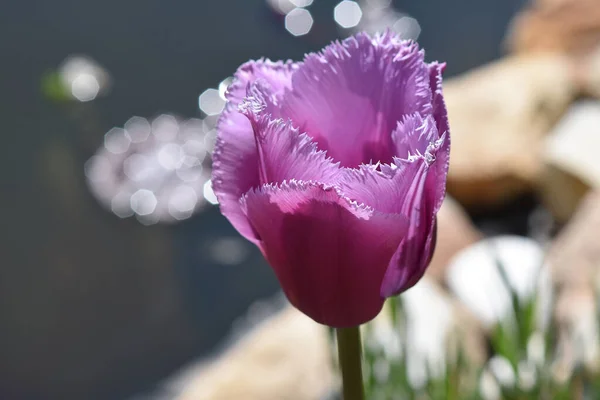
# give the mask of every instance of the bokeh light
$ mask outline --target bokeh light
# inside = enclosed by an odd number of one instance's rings
[[[208,247],[211,258],[217,263],[223,265],[238,265],[243,263],[250,254],[249,244],[240,237],[220,237],[211,242]]]
[[[404,39],[409,39],[416,40],[419,36],[421,32],[421,28],[420,25],[416,19],[408,16],[403,16],[396,21],[392,27],[392,29],[400,35]]]
[[[93,100],[98,96],[107,92],[110,86],[111,79],[107,71],[95,61],[89,57],[80,55],[74,55],[66,58],[58,69],[58,76],[66,94],[75,100],[82,102],[87,102]]]
[[[344,28],[350,28],[354,27],[358,25],[362,17],[362,11],[360,5],[354,1],[344,0],[334,7],[334,19],[336,23],[340,26]]]
[[[292,0],[267,0],[267,3],[271,9],[280,14],[285,15],[296,8],[297,7]]]
[[[228,77],[219,83],[218,88],[219,95],[225,102],[226,98],[225,96],[227,90],[229,86],[232,82],[233,81],[233,77]]]
[[[400,11],[393,7],[391,0],[361,0],[357,1],[343,0],[334,8],[334,19],[340,28],[343,35],[350,35],[360,31],[364,31],[372,35],[389,29],[395,32],[405,39],[417,40],[421,32],[421,28],[419,22],[414,18]]]
[[[285,27],[292,35],[296,36],[300,36],[305,35],[310,32],[313,25],[313,18],[310,12],[303,8],[295,8],[288,13],[285,17]]]
[[[223,109],[225,105],[225,101],[221,94],[222,90],[211,88],[204,91],[199,97],[199,108],[207,115],[216,115],[220,113]]]
[[[313,2],[313,0],[290,0],[292,4],[296,6],[297,7],[306,7],[310,6]]]
[[[209,203],[214,204],[218,204],[218,201],[216,196],[213,190],[211,180],[208,180],[204,185],[203,189],[203,193],[204,197]]]
[[[210,152],[213,139],[205,140],[214,133],[214,118],[210,120],[190,119],[182,122],[172,115],[164,114],[157,117],[151,122],[141,117],[136,116],[129,119],[122,128],[116,127],[109,130],[105,135],[103,144],[97,152],[85,165],[85,172],[89,186],[92,192],[105,207],[121,218],[125,218],[135,215],[140,222],[148,225],[159,222],[173,222],[188,218],[205,205],[216,204],[216,199],[210,185]]]

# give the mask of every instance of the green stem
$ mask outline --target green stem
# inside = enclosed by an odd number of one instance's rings
[[[343,400],[364,400],[364,395],[362,371],[362,361],[360,331],[358,326],[350,328],[340,328],[336,329],[339,363],[341,369],[343,386]]]

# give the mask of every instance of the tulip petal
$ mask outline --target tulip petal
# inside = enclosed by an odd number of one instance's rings
[[[443,63],[434,62],[429,65],[430,86],[433,96],[432,103],[434,119],[437,121],[437,128],[439,133],[442,134],[449,132],[449,123],[446,106],[443,97],[442,89],[443,73],[447,64]]]
[[[423,115],[432,114],[432,95],[430,83],[430,71],[424,61],[424,54],[415,43],[401,40],[388,33],[373,39],[363,33],[328,46],[322,53],[308,55],[292,76],[292,88],[285,90],[281,105],[282,117],[291,119],[295,125],[315,139],[321,149],[326,150],[331,157],[346,167],[356,167],[362,163],[377,162],[390,163],[394,155],[390,135],[403,115],[417,112]]]
[[[404,201],[410,192],[415,190],[415,186],[419,176],[425,174],[427,168],[425,162],[418,161],[411,163],[402,163],[387,165],[362,165],[357,169],[344,169],[341,177],[336,183],[344,195],[359,204],[363,204],[381,212],[408,215],[407,206]]]
[[[439,211],[446,192],[446,178],[449,169],[450,155],[450,130],[447,109],[443,98],[442,87],[442,75],[446,65],[435,62],[429,65],[430,71],[430,80],[433,96],[433,114],[434,118],[437,123],[437,129],[440,137],[444,137],[444,141],[436,153],[436,171],[437,177],[436,196],[438,200],[435,207],[435,212]]]
[[[213,170],[212,177],[213,189],[219,201],[222,212],[239,232],[250,241],[256,242],[256,238],[245,216],[240,209],[239,198],[252,187],[259,186],[258,165],[258,155],[252,127],[247,118],[238,111],[238,106],[245,96],[248,85],[258,79],[262,82],[263,86],[269,88],[274,96],[281,95],[286,87],[291,84],[291,74],[297,65],[290,63],[272,62],[268,60],[250,61],[241,66],[236,73],[226,95],[228,102],[220,118],[217,126],[218,134],[213,155]]]
[[[393,134],[399,147],[409,152],[407,159],[399,159],[395,161],[399,168],[406,168],[412,165],[421,165],[419,172],[415,175],[411,187],[403,201],[402,210],[410,219],[409,231],[406,238],[399,247],[390,264],[383,281],[381,294],[387,297],[401,293],[414,285],[423,275],[430,261],[435,247],[436,231],[436,215],[442,203],[445,193],[449,151],[449,141],[447,133],[438,138],[436,124],[422,118],[417,114],[406,119]],[[415,140],[408,144],[398,138],[415,135]]]
[[[380,293],[381,281],[391,258],[408,229],[406,218],[400,215],[378,213],[367,207],[357,205],[342,196],[335,187],[313,182],[290,181],[277,185],[264,185],[261,189],[249,191],[241,201],[242,207],[260,239],[259,246],[269,263],[273,268],[290,302],[300,310],[318,322],[334,327],[355,326],[373,319],[381,310],[384,300]]]
[[[389,213],[400,213],[407,215],[414,213],[413,204],[407,201],[411,195],[420,191],[419,186],[423,184],[421,180],[428,174],[430,164],[434,163],[436,154],[433,150],[436,142],[439,138],[436,123],[431,116],[423,118],[418,114],[406,116],[391,135],[397,154],[404,155],[405,159],[398,158],[391,164],[362,165],[357,169],[344,169],[343,177],[338,183],[344,195],[359,203],[363,203],[379,211]]]
[[[290,61],[284,62],[278,61],[277,63],[267,59],[261,59],[257,61],[249,61],[239,67],[234,76],[234,80],[228,88],[226,95],[226,100],[235,105],[240,104],[246,95],[247,87],[250,83],[257,81],[263,81],[268,84],[274,94],[278,95],[282,95],[285,89],[291,87],[291,76],[293,72],[299,65]]]
[[[386,297],[395,295],[411,287],[420,279],[429,263],[435,246],[435,217],[445,194],[445,171],[447,171],[447,158],[449,146],[446,133],[439,138],[437,125],[432,116],[424,118],[417,113],[404,118],[392,135],[398,154],[405,155],[404,159],[396,158],[391,165],[363,165],[358,169],[344,169],[342,178],[337,184],[344,195],[353,200],[382,212],[404,214],[410,221],[408,232],[390,263],[381,287],[381,294]]]
[[[262,112],[266,108],[270,108],[260,88],[253,85],[251,89],[253,95],[248,97],[240,109],[250,121],[254,134],[259,161],[258,166],[260,185],[271,183],[280,183],[287,180],[334,182],[340,173],[339,164],[332,161],[325,152],[318,149],[316,143],[306,134],[301,134],[298,129],[292,126],[290,121],[285,121],[281,119],[271,119],[271,114]]]

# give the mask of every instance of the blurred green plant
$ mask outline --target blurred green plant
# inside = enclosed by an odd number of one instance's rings
[[[42,77],[41,84],[41,90],[44,96],[48,99],[54,101],[60,101],[58,102],[73,100],[73,98],[69,90],[65,85],[58,71],[50,71],[45,73]]]
[[[600,374],[584,367],[583,362],[573,362],[572,355],[566,356],[558,340],[559,325],[552,317],[545,327],[538,319],[538,295],[523,301],[509,282],[504,266],[497,260],[497,266],[505,286],[510,293],[512,312],[485,334],[488,346],[487,361],[482,365],[476,365],[468,358],[466,350],[466,337],[458,338],[456,345],[448,347],[442,370],[433,371],[431,365],[426,363],[425,381],[416,381],[410,374],[407,337],[407,320],[402,296],[389,299],[384,310],[388,315],[397,338],[399,351],[390,351],[389,337],[383,344],[377,337],[380,333],[372,322],[364,326],[364,373],[366,397],[371,400],[493,400],[497,399],[516,400],[540,399],[547,400],[587,399],[592,400],[600,399]],[[597,322],[600,327],[600,301],[596,301]],[[550,307],[553,311],[557,304],[552,303]]]

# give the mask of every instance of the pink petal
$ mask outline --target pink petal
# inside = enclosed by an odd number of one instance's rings
[[[280,96],[291,83],[291,75],[297,65],[290,63],[272,62],[268,60],[250,61],[241,66],[236,73],[226,95],[228,101],[225,109],[221,116],[217,127],[218,135],[213,155],[213,171],[212,176],[213,188],[219,201],[222,212],[239,232],[249,240],[256,242],[255,236],[245,216],[240,209],[239,200],[243,193],[247,192],[250,188],[259,186],[258,167],[258,156],[252,126],[246,117],[238,112],[238,106],[245,96],[248,84],[258,79],[262,81],[263,86],[269,88],[274,96]]]
[[[309,54],[294,73],[292,79],[292,88],[285,90],[281,105],[282,117],[291,119],[295,125],[315,139],[321,149],[326,150],[330,156],[344,166],[353,167],[372,161],[391,162],[394,155],[390,135],[403,115],[417,112],[428,116],[432,111],[432,96],[429,70],[424,61],[424,55],[414,43],[399,40],[388,34],[371,39],[364,33],[326,47],[320,54]]]
[[[268,102],[263,97],[261,91],[258,87],[254,87],[253,96],[249,96],[244,107],[243,111],[250,122],[253,129],[259,161],[258,166],[260,184],[275,183],[280,183],[287,180],[334,182],[340,174],[339,163],[334,163],[325,152],[318,150],[317,146],[308,135],[300,133],[298,129],[292,126],[290,122],[282,119],[271,119],[270,114],[262,112]]]
[[[382,296],[389,297],[401,293],[414,285],[423,275],[431,259],[435,244],[435,221],[436,215],[434,208],[436,199],[430,193],[428,174],[431,170],[421,158],[412,162],[421,165],[420,173],[416,176],[406,198],[402,199],[403,207],[407,212],[410,222],[407,234],[395,253],[390,263],[383,280],[381,288]]]
[[[408,118],[400,125],[393,136],[401,148],[408,149],[411,154],[404,160],[395,160],[399,168],[408,168],[412,165],[420,165],[419,173],[415,174],[411,187],[403,201],[402,212],[409,217],[410,223],[407,236],[398,249],[392,260],[384,278],[381,290],[383,295],[387,297],[398,294],[414,285],[423,275],[430,261],[435,246],[436,230],[436,216],[445,195],[446,179],[449,151],[449,136],[445,132],[440,138],[437,133],[437,128],[430,118],[422,119],[418,114]],[[412,136],[413,140],[400,140],[399,138]]]
[[[406,117],[391,135],[400,155],[404,155],[405,159],[396,158],[392,165],[363,165],[358,169],[344,169],[341,179],[336,183],[343,195],[358,203],[371,207],[381,212],[405,215],[410,221],[408,232],[390,263],[381,286],[381,295],[387,297],[398,294],[415,284],[422,276],[429,263],[435,244],[435,217],[445,194],[445,179],[447,171],[448,139],[446,134],[439,136],[436,122],[431,115],[423,119],[418,113]]]
[[[445,64],[433,63],[430,66],[430,83],[433,95],[433,115],[437,123],[437,129],[440,137],[444,137],[444,141],[436,153],[436,171],[439,181],[436,188],[436,194],[438,201],[435,208],[436,212],[440,209],[446,192],[446,177],[448,173],[450,158],[450,130],[448,116],[446,106],[443,98],[442,87],[442,75],[445,68]]]
[[[291,76],[293,72],[299,65],[290,61],[284,62],[278,61],[277,63],[267,59],[260,59],[260,60],[247,62],[238,68],[234,76],[234,80],[227,90],[226,98],[231,104],[236,105],[240,103],[246,95],[247,86],[251,83],[260,80],[266,82],[274,93],[278,95],[282,95],[285,89],[291,87]]]
[[[414,157],[425,157],[429,160],[433,159],[433,154],[428,153],[428,148],[439,139],[439,135],[436,122],[432,115],[423,118],[420,114],[406,115],[397,125],[396,129],[392,132],[391,136],[396,150],[395,154],[402,159],[410,159]]]
[[[405,201],[410,192],[415,190],[419,177],[426,173],[427,167],[421,160],[413,163],[401,163],[389,165],[362,165],[357,169],[344,169],[342,177],[336,183],[340,190],[345,196],[359,204],[363,204],[381,212],[408,215],[410,210]]]
[[[397,129],[391,134],[395,149],[395,153],[405,157],[405,159],[395,159],[394,163],[390,164],[361,165],[358,169],[344,169],[342,178],[337,183],[344,195],[360,204],[364,204],[382,212],[391,213],[401,213],[405,215],[410,215],[419,211],[419,207],[415,210],[415,205],[419,205],[416,200],[412,203],[407,200],[413,195],[420,192],[419,187],[424,184],[423,179],[429,172],[429,166],[435,162],[435,154],[432,154],[433,148],[439,139],[435,122],[431,116],[423,118],[417,113],[404,118],[403,122],[398,123]]]
[[[402,216],[378,213],[368,208],[356,206],[338,193],[336,189],[322,184],[292,181],[278,185],[265,185],[259,190],[250,191],[242,200],[242,206],[259,238],[259,247],[274,270],[288,298],[293,305],[319,323],[335,327],[357,326],[374,318],[381,310],[384,300],[380,293],[382,279],[391,258],[405,234],[408,222]]]

